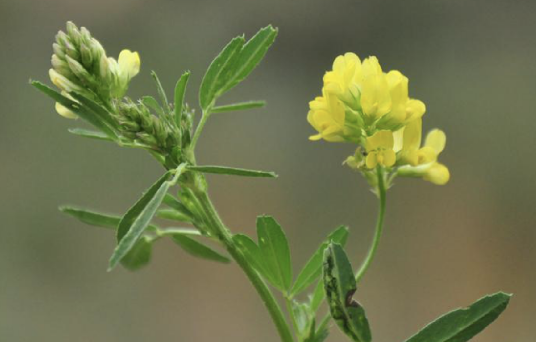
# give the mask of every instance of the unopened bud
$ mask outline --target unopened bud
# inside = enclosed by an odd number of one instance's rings
[[[93,59],[93,57],[90,50],[85,43],[82,43],[80,48],[81,60],[84,67],[89,69],[92,65]]]
[[[51,59],[51,63],[54,69],[55,70],[66,77],[70,77],[72,74],[68,65],[65,61],[60,59],[56,54],[53,54]]]
[[[54,43],[53,46],[53,51],[55,55],[56,55],[60,58],[64,58],[65,57],[65,53],[63,48],[57,43]]]
[[[53,69],[49,69],[49,76],[53,84],[59,88],[59,89],[64,91],[69,92],[75,91],[80,92],[82,91],[82,88],[72,82],[62,75]]]
[[[57,34],[56,37],[56,41],[60,46],[65,47],[69,41],[68,37],[67,36],[64,32],[60,30]]]
[[[92,38],[90,32],[85,27],[81,27],[80,29],[81,41],[86,43],[90,42]]]
[[[79,31],[77,27],[73,22],[69,21],[68,21],[66,25],[67,33],[72,42],[73,42],[76,44],[80,44],[81,36]]]
[[[76,48],[71,42],[66,42],[65,47],[67,55],[76,60],[78,60],[80,57],[79,51]]]

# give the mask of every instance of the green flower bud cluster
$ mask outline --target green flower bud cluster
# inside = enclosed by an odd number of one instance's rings
[[[103,47],[90,33],[85,27],[78,28],[73,22],[66,22],[66,33],[60,30],[56,36],[56,41],[53,45],[52,66],[49,73],[52,81],[57,87],[66,92],[74,91],[106,105],[110,103],[111,99],[122,97],[127,90],[130,79],[138,73],[140,68],[140,61],[138,53],[124,50],[120,53],[119,61],[107,56]]]
[[[167,151],[180,144],[174,128],[157,116],[152,114],[149,108],[141,102],[136,103],[127,97],[125,101],[118,104],[118,112],[117,119],[120,125],[123,130],[122,134],[126,137],[152,147],[156,150],[163,152]]]

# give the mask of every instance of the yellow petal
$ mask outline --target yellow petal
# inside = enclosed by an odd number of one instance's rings
[[[375,168],[378,162],[377,157],[377,153],[373,151],[368,154],[366,158],[366,164],[367,168],[371,169]]]
[[[428,133],[425,142],[425,146],[428,147],[432,148],[437,154],[439,154],[444,150],[446,143],[446,136],[444,132],[438,129],[434,129]]]
[[[381,74],[374,74],[366,76],[363,80],[361,91],[361,105],[364,113],[373,119],[377,119],[391,111],[391,99],[389,91],[389,87],[385,75]]]
[[[73,119],[77,119],[78,117],[76,114],[64,106],[59,103],[56,102],[55,107],[56,111],[62,116],[66,118]]]
[[[422,101],[414,99],[411,99],[407,101],[406,108],[406,122],[410,122],[411,121],[422,117],[426,111],[426,107],[424,103]]]
[[[448,169],[445,165],[438,163],[433,163],[426,171],[422,178],[433,183],[437,185],[444,185],[449,181],[450,177],[450,173]]]
[[[383,149],[393,149],[394,145],[394,139],[392,131],[382,130],[383,131],[378,131],[372,136],[367,138],[366,147],[367,151],[375,150],[380,148]]]
[[[141,61],[138,52],[132,52],[127,49],[121,51],[119,55],[118,62],[119,68],[121,73],[130,79],[139,73]]]
[[[391,149],[387,149],[382,152],[383,158],[382,164],[387,167],[390,167],[394,165],[396,161],[396,156],[395,152]]]
[[[406,125],[403,132],[403,151],[413,151],[419,149],[421,144],[422,130],[422,119],[418,119],[413,121]]]

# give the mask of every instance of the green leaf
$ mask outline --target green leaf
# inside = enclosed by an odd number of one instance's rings
[[[442,316],[428,325],[415,335],[405,342],[464,342],[469,340],[479,333],[490,324],[504,311],[508,304],[512,295],[500,292],[482,298],[468,307],[455,310]]]
[[[230,89],[245,79],[261,61],[269,48],[273,43],[277,35],[278,31],[270,25],[262,29],[243,46],[238,57],[230,68],[232,71],[232,76],[227,79],[221,84],[219,93],[222,94]]]
[[[324,251],[330,242],[334,242],[344,246],[348,236],[348,228],[344,226],[339,226],[336,230],[332,232],[316,251],[303,268],[297,278],[292,288],[291,293],[292,297],[300,293],[313,283],[321,276]]]
[[[123,217],[118,227],[117,236],[117,242],[121,241],[131,228],[132,225],[140,215],[149,203],[153,198],[162,185],[169,179],[170,172],[166,172],[163,176],[154,183],[130,209],[126,213]]]
[[[245,256],[248,261],[252,264],[255,269],[271,283],[275,283],[274,276],[265,266],[264,262],[263,255],[259,247],[249,236],[241,234],[235,234],[233,237],[233,241],[237,244],[239,248]]]
[[[232,104],[227,105],[217,106],[212,109],[212,113],[220,113],[234,111],[245,110],[264,107],[267,103],[264,101],[250,101],[248,102],[244,102]]]
[[[175,122],[177,127],[181,127],[182,108],[183,108],[185,94],[188,81],[190,76],[190,72],[186,71],[180,78],[177,83],[175,88],[174,95],[174,108]]]
[[[351,298],[356,290],[356,282],[352,268],[347,256],[342,246],[338,244],[331,242],[326,249],[324,253],[323,275],[324,287],[331,315],[343,333],[356,342],[371,342],[371,337],[370,328],[363,307]]]
[[[78,208],[67,206],[62,206],[58,209],[64,213],[74,217],[80,220],[80,221],[89,225],[107,228],[116,230],[121,219],[120,217],[99,213],[85,209]]]
[[[311,309],[315,312],[317,311],[325,297],[325,293],[324,289],[323,282],[321,279],[317,284],[313,293],[310,297],[310,303]]]
[[[150,223],[169,188],[173,183],[167,180],[172,172],[167,171],[134,205],[127,212],[121,221],[118,228],[117,237],[118,243],[110,259],[109,270],[113,269],[117,264],[131,249]]]
[[[261,251],[263,258],[263,263],[269,272],[274,275],[274,281],[273,285],[283,291],[286,291],[290,288],[292,280],[292,271],[290,251],[287,239],[284,232],[276,221],[271,216],[261,216],[257,218],[257,225],[258,245]]]
[[[70,92],[69,95],[70,95],[84,106],[85,106],[98,116],[106,123],[111,127],[115,128],[116,130],[119,126],[118,122],[112,117],[108,110],[104,108],[100,105],[92,100],[82,95],[78,94],[74,92]]]
[[[141,99],[142,103],[146,106],[150,108],[156,112],[156,114],[163,116],[164,114],[163,109],[155,98],[151,96],[143,96]]]
[[[220,92],[219,85],[230,77],[225,71],[236,59],[245,41],[244,37],[236,37],[229,43],[211,63],[202,81],[199,94],[200,107],[205,110],[212,105],[215,100],[217,92]]]
[[[152,253],[152,239],[146,236],[142,236],[141,238],[137,240],[133,247],[130,250],[121,260],[121,264],[127,269],[131,271],[135,271],[146,265],[150,262]]]
[[[166,113],[171,113],[171,109],[164,89],[155,71],[151,71],[151,75],[153,78],[155,82],[157,89],[158,94],[162,103],[163,108],[166,110]]]
[[[71,128],[67,130],[69,131],[67,132],[80,136],[93,139],[109,141],[113,141],[115,140],[111,138],[107,135],[103,133],[98,131],[94,131],[80,128]]]
[[[226,257],[215,251],[211,248],[185,235],[181,234],[173,234],[172,238],[180,247],[193,256],[205,259],[219,262],[224,263],[228,263],[231,261]]]
[[[232,175],[250,177],[264,177],[275,178],[278,176],[274,172],[270,172],[235,168],[220,166],[187,166],[188,170],[200,172],[204,173],[219,174]]]
[[[185,215],[181,212],[173,209],[159,209],[156,214],[157,217],[160,218],[175,221],[188,223],[192,221],[191,217]]]
[[[31,81],[32,85],[68,109],[75,113],[80,117],[100,130],[114,140],[116,140],[117,136],[111,127],[96,113],[89,108],[73,101],[63,95],[55,90],[38,81]]]

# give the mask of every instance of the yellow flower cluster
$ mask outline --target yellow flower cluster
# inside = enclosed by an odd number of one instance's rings
[[[310,137],[311,140],[324,140],[332,142],[353,142],[362,146],[354,156],[349,158],[348,164],[365,172],[374,169],[379,165],[396,171],[400,176],[418,176],[437,184],[445,184],[451,178],[448,169],[437,161],[437,157],[444,150],[446,139],[445,134],[439,130],[433,130],[427,135],[424,146],[421,147],[422,118],[427,108],[422,101],[410,98],[408,92],[408,78],[398,71],[394,70],[384,73],[376,57],[369,57],[362,61],[353,53],[347,53],[336,58],[331,71],[326,72],[323,79],[322,95],[311,102],[307,120],[318,133]]]

